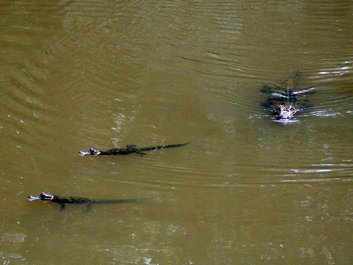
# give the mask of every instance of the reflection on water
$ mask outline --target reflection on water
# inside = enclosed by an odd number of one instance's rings
[[[172,1],[151,3],[147,1],[111,2],[69,2],[41,3],[26,1],[5,1],[1,4],[0,61],[0,136],[2,147],[0,178],[2,182],[0,248],[0,264],[284,264],[352,264],[351,229],[353,218],[353,159],[352,155],[353,73],[352,69],[353,19],[351,1],[297,1],[186,2]],[[302,73],[301,86],[316,86],[316,93],[309,96],[312,107],[298,117],[299,123],[284,125],[272,122],[269,115],[261,105],[264,97],[260,90],[264,84],[276,84],[297,70]],[[26,200],[27,195],[43,191],[68,196],[72,195],[93,198],[133,198],[158,194],[158,200],[142,204],[117,206],[99,205],[86,212],[80,207],[72,207],[63,213],[48,204],[29,204]],[[144,156],[134,154],[120,157],[79,157],[77,151],[91,147],[105,149],[132,144],[146,146],[184,142],[189,140],[190,144],[182,148],[156,151]]]

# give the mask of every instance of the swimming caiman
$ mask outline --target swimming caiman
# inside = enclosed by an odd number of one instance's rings
[[[104,151],[93,148],[90,148],[87,150],[78,151],[80,156],[93,155],[95,156],[100,155],[125,155],[133,153],[144,155],[147,154],[144,152],[155,150],[172,148],[184,146],[188,144],[189,142],[186,143],[178,144],[162,145],[146,147],[138,147],[135,145],[127,145],[126,148],[120,148],[112,149]]]
[[[105,200],[91,199],[79,197],[62,197],[48,193],[43,192],[36,196],[31,195],[27,197],[29,201],[35,201],[37,201],[35,200],[44,201],[48,201],[52,202],[57,203],[60,205],[60,210],[64,210],[66,204],[83,204],[87,206],[87,210],[89,210],[92,205],[95,204],[115,204],[124,203],[139,202],[147,200],[147,198],[133,199],[113,199]]]
[[[295,72],[292,77],[287,80],[280,85],[264,85],[260,91],[264,93],[270,94],[266,102],[262,103],[262,105],[272,112],[274,120],[283,123],[296,122],[295,114],[301,111],[310,106],[307,101],[306,95],[310,94],[315,93],[315,87],[298,88],[298,85],[300,73],[299,72]]]

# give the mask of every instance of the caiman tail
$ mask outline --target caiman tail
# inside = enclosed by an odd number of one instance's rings
[[[189,142],[178,144],[161,145],[148,147],[143,147],[139,148],[139,152],[140,150],[141,152],[154,150],[165,149],[174,148],[184,146],[190,143],[190,140]]]
[[[142,202],[154,199],[156,197],[142,197],[144,198],[128,199],[93,199],[91,201],[92,204],[114,204],[135,203]]]
[[[286,91],[290,90],[294,90],[297,86],[299,82],[300,77],[300,73],[299,71],[295,71],[291,77],[285,81],[283,83],[283,89],[284,87]]]

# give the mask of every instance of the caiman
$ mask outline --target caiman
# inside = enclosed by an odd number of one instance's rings
[[[92,156],[103,155],[125,155],[133,153],[144,155],[147,154],[144,152],[155,150],[172,148],[184,146],[188,144],[190,142],[186,142],[186,143],[177,144],[163,145],[144,147],[138,147],[135,145],[127,145],[126,148],[117,148],[104,151],[93,148],[88,148],[90,149],[86,150],[79,151],[79,155],[81,156],[94,155]]]
[[[315,87],[311,87],[299,88],[298,86],[300,74],[297,70],[290,78],[279,85],[269,85],[267,84],[262,87],[261,92],[268,94],[270,94],[266,102],[262,103],[262,105],[272,112],[274,121],[280,122],[285,124],[298,121],[295,117],[296,113],[300,112],[310,106],[307,101],[306,95],[315,93]]]
[[[63,197],[44,192],[43,192],[36,196],[31,195],[27,197],[29,201],[48,201],[56,203],[60,205],[60,210],[64,210],[66,204],[83,204],[87,206],[87,210],[89,210],[92,205],[95,204],[117,204],[124,203],[141,202],[147,200],[148,198],[125,199],[111,199],[105,200],[93,199],[78,197]]]

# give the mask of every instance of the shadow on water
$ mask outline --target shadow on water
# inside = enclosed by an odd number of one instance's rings
[[[59,1],[54,3],[39,4],[33,1],[5,1],[1,3],[0,64],[0,136],[2,147],[0,179],[2,183],[0,250],[0,263],[7,264],[316,264],[352,264],[351,228],[353,220],[353,156],[353,111],[353,14],[351,1],[238,1],[234,2],[204,1],[182,2],[178,1],[80,2]],[[317,92],[309,97],[312,106],[298,115],[298,123],[285,125],[272,122],[270,114],[260,105],[267,97],[259,91],[264,84],[278,84],[297,70],[303,74],[299,86],[315,86]],[[25,199],[29,194],[44,190],[58,194],[77,194],[90,198],[135,198],[158,194],[159,199],[150,203],[112,207],[101,205],[86,213],[74,206],[62,213],[53,207],[29,204]],[[190,145],[178,149],[154,151],[144,156],[136,154],[122,157],[79,157],[76,152],[91,147],[106,149],[134,144],[148,146],[189,141]]]

